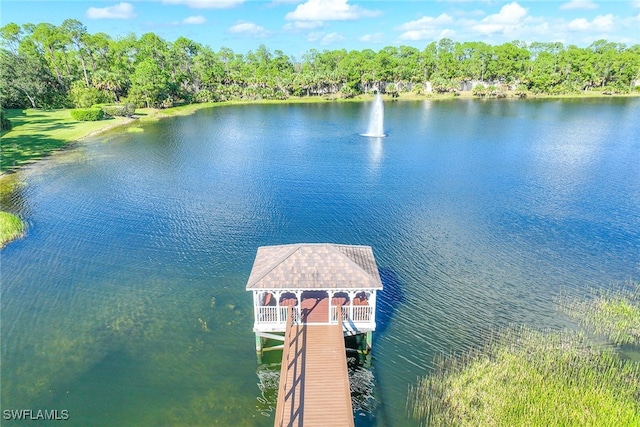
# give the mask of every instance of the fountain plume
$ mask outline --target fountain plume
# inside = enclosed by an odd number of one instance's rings
[[[383,126],[384,120],[384,108],[381,95],[376,93],[370,115],[369,123],[368,128],[366,133],[362,134],[362,136],[369,137],[385,137]]]

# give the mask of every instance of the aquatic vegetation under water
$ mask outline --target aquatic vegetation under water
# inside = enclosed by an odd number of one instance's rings
[[[625,426],[640,425],[640,364],[622,360],[613,352],[590,344],[582,335],[572,332],[540,332],[525,328],[504,330],[482,349],[457,356],[444,357],[438,360],[433,373],[421,379],[409,389],[408,411],[423,425],[452,426],[512,426],[516,425],[539,426]]]
[[[92,295],[90,301],[79,301],[70,308],[75,315],[71,317],[55,316],[31,331],[30,339],[15,343],[13,350],[3,362],[12,369],[3,373],[3,389],[9,402],[27,402],[39,397],[81,375],[113,351],[120,351],[131,355],[145,353],[171,325],[175,318],[166,302],[158,304],[158,296],[164,285],[163,281],[152,280],[142,286],[118,292],[118,283],[106,283],[94,284],[100,291],[99,295]],[[56,312],[56,308],[50,307],[51,312]],[[25,353],[31,357],[19,357]]]

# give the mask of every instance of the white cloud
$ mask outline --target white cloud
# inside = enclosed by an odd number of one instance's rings
[[[632,7],[636,8],[640,8],[640,0],[633,0],[631,3]]]
[[[591,0],[570,0],[569,2],[565,3],[560,6],[560,10],[590,10],[597,9],[599,6]]]
[[[424,40],[435,38],[435,32],[428,30],[413,30],[402,33],[399,38],[403,40],[415,41]]]
[[[604,32],[611,31],[614,25],[614,18],[612,14],[605,15],[600,15],[595,17],[591,22],[586,19],[582,18],[575,19],[571,21],[568,25],[569,30],[574,31]]]
[[[439,30],[434,29],[432,30],[416,30],[408,31],[400,35],[399,39],[409,41],[432,40],[438,40],[444,38],[450,38],[457,33],[453,30],[449,29],[445,29]]]
[[[283,4],[296,4],[300,3],[305,0],[272,0],[270,4],[270,6],[277,6]]]
[[[443,29],[439,34],[437,38],[440,39],[445,38],[449,38],[453,37],[456,33],[454,30],[447,29]]]
[[[596,16],[592,22],[596,31],[611,31],[613,28],[613,21],[614,19],[612,14],[608,14],[606,15],[602,15]]]
[[[447,14],[444,13],[436,17],[426,16],[416,20],[408,22],[396,27],[397,30],[403,31],[399,38],[402,40],[407,40],[416,41],[437,38],[446,30],[444,27],[453,24],[454,22],[453,18]]]
[[[522,25],[523,20],[527,14],[527,9],[523,8],[516,2],[511,3],[503,6],[499,13],[490,15],[484,18],[481,22],[474,25],[473,29],[482,34],[507,33],[512,32]]]
[[[311,42],[315,42],[320,40],[326,33],[322,32],[312,32],[307,35],[307,40]]]
[[[204,24],[206,22],[206,18],[200,15],[196,15],[198,16],[190,16],[186,18],[182,21],[183,24],[194,25]]]
[[[591,25],[590,24],[585,18],[577,18],[568,23],[568,28],[572,31],[585,31],[589,30]]]
[[[490,15],[483,19],[483,23],[484,22],[499,24],[504,24],[506,25],[519,23],[521,19],[527,15],[527,9],[523,8],[516,2],[512,2],[512,3],[505,5],[501,8],[500,12],[496,14]]]
[[[133,5],[123,2],[116,5],[102,8],[91,7],[87,10],[86,14],[88,18],[93,19],[131,19],[136,17]]]
[[[487,8],[487,15],[479,17],[468,14],[457,14],[451,9],[439,16],[420,17],[394,28],[399,42],[421,42],[449,38],[462,42],[469,40],[482,40],[488,43],[495,44],[518,40],[528,43],[539,41],[558,41],[569,44],[588,45],[599,38],[630,44],[638,44],[637,29],[640,25],[640,15],[637,9],[629,9],[623,17],[607,11],[595,17],[586,15],[568,19],[551,12],[551,15],[531,15],[531,9],[521,6],[518,1],[510,0],[491,9]],[[606,9],[605,2],[597,2],[600,6],[600,10]],[[563,2],[567,4],[569,0],[562,0],[555,9]]]
[[[241,4],[245,1],[243,0],[162,0],[162,4],[185,5],[194,9],[221,9],[232,8]]]
[[[384,34],[382,33],[375,33],[371,34],[367,34],[362,36],[358,38],[359,41],[364,42],[377,44],[378,43],[382,43],[384,40]]]
[[[585,19],[583,18],[577,18],[570,22],[567,26],[571,31],[587,31],[592,28],[591,27],[591,23]]]
[[[323,26],[323,21],[293,21],[295,22],[288,23],[283,26],[283,29],[287,31],[308,30],[318,28]]]
[[[309,0],[297,6],[293,12],[289,12],[285,17],[286,20],[299,21],[326,21],[355,20],[362,17],[370,17],[379,16],[382,12],[366,9],[356,5],[352,5],[348,4],[348,0]]]
[[[311,42],[318,42],[319,44],[324,46],[336,43],[345,40],[345,37],[338,33],[334,32],[330,33],[320,32],[313,32],[308,34],[307,40]]]
[[[240,34],[249,36],[254,37],[266,37],[271,33],[263,27],[251,22],[241,21],[227,29],[227,32],[233,34]]]
[[[435,27],[439,25],[444,25],[453,23],[453,18],[445,13],[444,13],[436,17],[426,16],[416,20],[405,23],[397,27],[397,29],[402,31],[421,30],[430,29]]]
[[[346,38],[345,37],[337,33],[333,32],[328,34],[324,36],[320,42],[321,45],[327,45],[339,42],[344,40]]]
[[[450,38],[461,42],[480,39],[488,43],[497,44],[514,40],[520,40],[527,43],[539,41],[559,41],[570,44],[587,45],[600,38],[630,44],[638,43],[637,29],[640,25],[640,16],[637,9],[632,9],[633,14],[627,12],[626,16],[618,16],[614,13],[604,12],[597,16],[587,16],[567,19],[557,14],[546,15],[531,15],[531,10],[519,4],[518,0],[496,6],[493,10],[487,8],[487,15],[480,17],[469,14],[457,14],[454,9],[449,9],[445,15],[420,17],[394,28],[398,33],[396,40],[400,42],[419,42]],[[601,10],[605,8],[605,2],[597,2]],[[562,0],[567,4],[569,0]]]

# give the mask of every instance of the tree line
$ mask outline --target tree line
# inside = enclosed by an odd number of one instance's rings
[[[276,49],[273,53],[264,44],[242,55],[224,47],[217,51],[182,36],[171,43],[150,32],[138,38],[132,34],[114,38],[102,32],[91,34],[79,20],[67,19],[59,26],[46,23],[18,25],[12,22],[0,28],[0,105],[5,108],[45,108],[86,107],[101,103],[131,103],[139,106],[160,107],[184,103],[213,102],[234,99],[286,99],[290,97],[331,95],[347,97],[374,90],[396,94],[405,91],[419,93],[429,90],[443,92],[459,90],[461,82],[473,81],[491,85],[508,85],[521,91],[550,94],[561,94],[595,90],[623,93],[633,90],[640,79],[640,46],[598,40],[584,48],[557,42],[528,44],[518,41],[495,45],[479,42],[455,42],[447,38],[429,43],[423,50],[407,46],[391,46],[378,50],[308,50],[299,60]]]

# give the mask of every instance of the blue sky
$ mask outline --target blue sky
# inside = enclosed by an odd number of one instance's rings
[[[181,35],[214,48],[228,47],[239,53],[244,53],[264,43],[271,51],[279,49],[289,55],[299,56],[310,49],[372,49],[377,51],[385,46],[410,45],[421,49],[429,43],[445,37],[458,41],[480,41],[496,44],[514,40],[548,42],[553,40],[584,47],[601,38],[630,45],[640,43],[640,0],[601,1],[595,0],[537,1],[514,1],[424,0],[402,1],[299,0],[71,0],[0,0],[0,21],[2,25],[11,22],[18,24],[48,22],[59,26],[65,18],[74,18],[85,24],[91,33],[104,32],[114,37],[132,32],[139,36],[152,31],[169,42]]]

